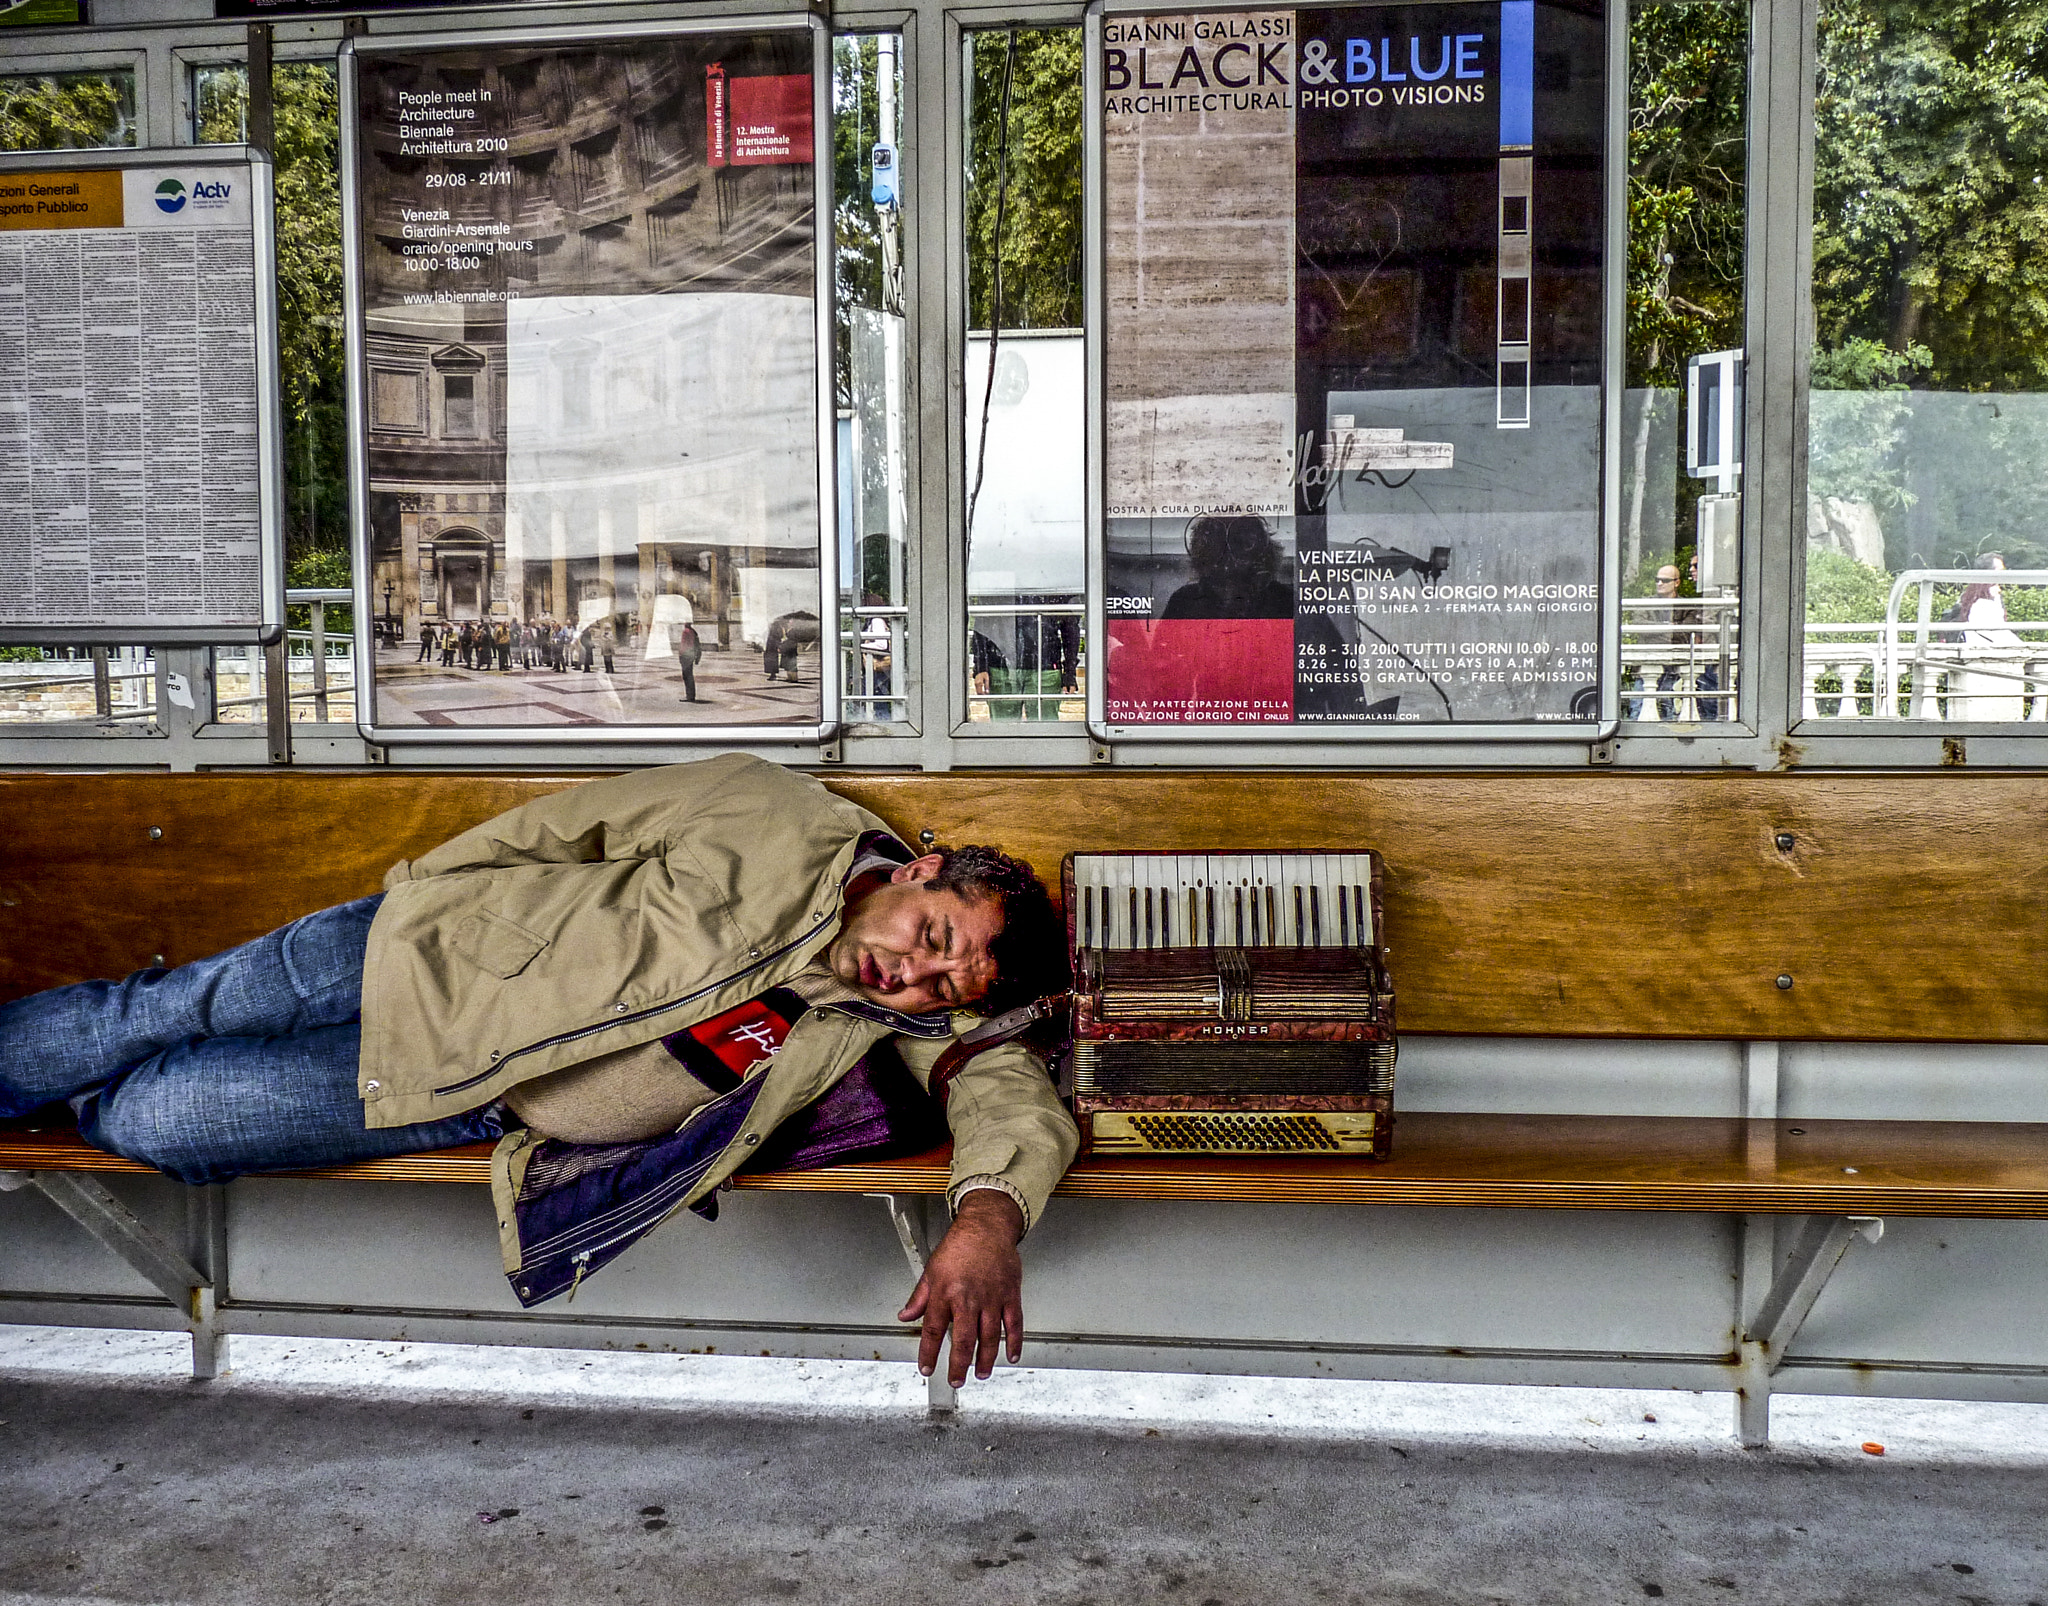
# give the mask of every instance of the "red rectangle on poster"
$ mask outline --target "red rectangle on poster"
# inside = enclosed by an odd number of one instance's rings
[[[1293,619],[1172,620],[1113,619],[1108,622],[1106,717],[1112,721],[1139,724],[1209,724],[1289,722],[1294,718],[1295,659]]]
[[[809,164],[813,159],[813,88],[810,74],[733,78],[729,80],[731,165],[778,165]]]

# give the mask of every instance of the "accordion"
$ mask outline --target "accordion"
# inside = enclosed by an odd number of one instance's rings
[[[1097,1153],[1290,1154],[1384,1158],[1390,1147],[1396,1045],[1393,990],[1381,944],[1380,858],[1367,853],[1217,854],[1072,854],[1062,865],[1065,912],[1075,974],[1070,1072],[1074,1108],[1086,1150]]]

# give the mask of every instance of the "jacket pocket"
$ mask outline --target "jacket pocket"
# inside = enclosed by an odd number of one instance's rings
[[[451,943],[453,948],[486,972],[501,979],[508,979],[520,973],[548,945],[548,941],[515,922],[487,909],[465,918],[456,926]]]

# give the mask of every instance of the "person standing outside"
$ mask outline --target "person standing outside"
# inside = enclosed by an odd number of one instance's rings
[[[693,624],[687,621],[678,625],[675,639],[679,665],[685,689],[683,700],[692,703],[698,702],[695,674],[697,664],[701,661],[703,649]]]
[[[608,617],[593,627],[596,647],[602,659],[604,674],[615,674],[616,633],[612,620]]]
[[[415,662],[430,662],[436,642],[436,630],[432,620],[423,617],[420,626],[418,638],[419,642],[419,652]]]

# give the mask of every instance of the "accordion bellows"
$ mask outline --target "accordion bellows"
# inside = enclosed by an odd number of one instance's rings
[[[1384,1158],[1390,1147],[1396,1046],[1393,991],[1381,943],[1380,860],[1373,852],[1346,853],[1069,855],[1062,869],[1066,916],[1076,975],[1071,1076],[1075,1110],[1088,1150],[1099,1153],[1287,1154]]]

